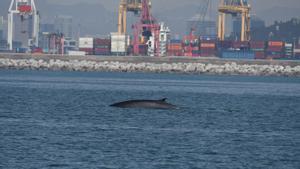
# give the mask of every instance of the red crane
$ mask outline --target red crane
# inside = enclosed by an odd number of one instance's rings
[[[160,26],[152,15],[150,9],[150,5],[149,0],[142,0],[142,4],[141,17],[139,22],[134,25],[133,26],[134,32],[133,47],[133,51],[134,55],[149,55],[148,50],[149,52],[149,48],[153,49],[153,54],[154,56],[158,56],[159,52],[159,38]]]

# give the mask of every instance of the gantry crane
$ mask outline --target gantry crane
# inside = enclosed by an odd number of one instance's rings
[[[133,47],[133,51],[134,55],[140,55],[140,48],[139,50],[140,45],[144,45],[147,44],[148,46],[148,55],[155,56],[159,56],[160,51],[159,44],[159,40],[160,30],[161,26],[160,25],[157,21],[152,15],[150,9],[150,4],[151,6],[150,0],[142,0],[142,5],[141,16],[140,21],[133,26],[134,32]],[[151,49],[151,55],[149,52]]]
[[[119,7],[118,26],[118,33],[121,34],[126,34],[127,30],[127,12],[132,12],[137,15],[139,14],[142,9],[142,0],[121,0],[120,3]]]
[[[30,37],[32,40],[32,44],[33,46],[38,47],[39,24],[39,14],[36,7],[35,2],[34,0],[12,0],[8,11],[8,31],[7,42],[9,46],[9,50],[13,50],[13,44],[14,24],[14,16],[15,14],[21,17],[21,22],[22,22],[29,16],[33,18],[33,28],[32,35],[30,35]],[[26,31],[22,31],[22,33],[27,33]]]
[[[221,0],[220,3],[219,9],[218,32],[218,37],[221,41],[225,39],[225,18],[226,14],[229,14],[235,17],[239,15],[241,16],[241,36],[240,40],[243,41],[249,41],[250,39],[250,13],[251,7],[248,3],[247,0]]]

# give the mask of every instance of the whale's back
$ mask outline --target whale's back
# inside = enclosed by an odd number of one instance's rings
[[[116,103],[109,106],[123,108],[137,108],[154,109],[173,109],[177,108],[176,106],[166,102],[166,99],[161,99],[163,100],[132,100]]]

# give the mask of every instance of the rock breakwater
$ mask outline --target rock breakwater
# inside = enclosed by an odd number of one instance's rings
[[[156,63],[148,62],[132,63],[128,62],[108,61],[77,60],[67,60],[51,59],[47,60],[39,59],[18,59],[0,58],[0,69],[19,69],[42,70],[54,70],[77,71],[96,71],[131,72],[139,72],[168,73],[180,73],[203,74],[213,74],[242,75],[265,76],[300,76],[300,65],[293,66],[287,65],[276,65],[268,64],[270,65],[250,64],[239,64],[233,61],[230,61],[224,64],[202,63]]]

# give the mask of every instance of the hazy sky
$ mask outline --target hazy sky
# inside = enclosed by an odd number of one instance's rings
[[[85,33],[91,32],[93,34],[97,32],[103,33],[116,28],[117,22],[117,15],[118,5],[120,0],[35,0],[41,14],[43,23],[51,21],[54,16],[62,14],[63,15],[68,15],[73,16],[75,24],[81,23],[81,25],[85,25],[86,28],[82,28]],[[181,32],[185,29],[184,22],[196,14],[197,10],[203,1],[204,0],[152,0],[154,16],[159,20],[167,23],[174,32]],[[271,24],[276,20],[287,20],[293,17],[300,17],[300,0],[248,0],[252,7],[252,15],[256,15],[265,20],[267,24]],[[0,16],[7,16],[7,11],[11,0],[0,0]],[[212,2],[211,13],[210,11],[211,16],[215,18],[219,0],[211,0]],[[136,18],[131,18],[133,23]]]
[[[250,4],[252,4],[254,11],[257,11],[271,8],[276,7],[281,7],[279,6],[286,7],[291,7],[300,9],[300,0],[249,0]],[[167,8],[175,8],[179,6],[183,6],[189,4],[196,4],[202,1],[200,0],[152,0],[152,2],[155,8],[153,9],[162,10],[163,10]],[[63,4],[72,4],[85,2],[83,3],[92,3],[96,4],[100,3],[102,4],[108,9],[112,10],[116,8],[116,7],[119,2],[119,0],[46,0],[50,3]],[[218,0],[212,0],[213,3],[216,4],[218,3]],[[38,1],[42,1],[40,0],[35,0]]]
[[[272,8],[277,7],[287,7],[300,9],[300,0],[249,0],[253,7],[254,12]],[[109,10],[114,11],[117,7],[119,0],[35,0],[38,4],[47,2],[47,3],[61,5],[72,5],[78,3],[100,4],[104,6]],[[179,6],[185,6],[191,4],[195,4],[195,5],[202,1],[203,0],[152,0],[153,5],[155,10],[159,11],[162,10],[175,8]],[[11,0],[1,0],[0,2],[0,6],[8,6],[8,5]],[[219,0],[211,0],[215,5],[214,4],[215,7]]]

